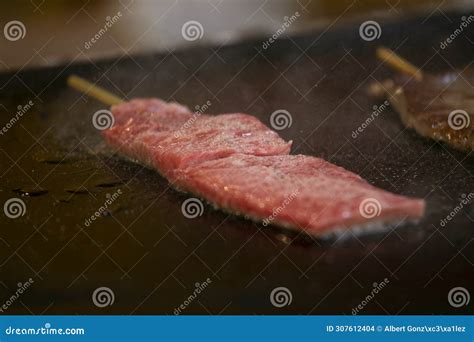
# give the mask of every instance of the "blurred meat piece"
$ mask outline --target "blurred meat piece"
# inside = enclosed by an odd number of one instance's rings
[[[474,70],[469,70],[461,72],[453,72],[436,75],[425,74],[423,80],[419,81],[412,77],[401,75],[394,78],[392,82],[384,82],[384,87],[393,106],[398,111],[405,126],[416,130],[420,135],[444,142],[459,150],[469,151],[474,149]]]

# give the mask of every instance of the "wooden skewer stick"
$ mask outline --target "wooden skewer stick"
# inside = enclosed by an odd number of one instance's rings
[[[404,73],[414,77],[417,81],[421,81],[423,78],[423,74],[421,70],[409,62],[405,59],[398,55],[393,51],[387,48],[383,47],[378,47],[376,53],[377,57],[384,62],[388,63],[391,67]]]
[[[123,100],[117,96],[98,86],[86,80],[75,75],[70,75],[67,80],[67,84],[71,87],[100,101],[106,104],[111,106],[123,102]]]

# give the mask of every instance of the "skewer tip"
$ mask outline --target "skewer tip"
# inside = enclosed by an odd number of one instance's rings
[[[376,51],[376,56],[382,61],[386,63],[395,69],[413,77],[415,80],[420,81],[423,79],[423,74],[421,70],[397,54],[393,51],[385,47],[378,47]]]
[[[67,80],[67,84],[72,88],[92,97],[106,104],[111,106],[123,102],[123,100],[114,94],[76,75],[70,75]]]

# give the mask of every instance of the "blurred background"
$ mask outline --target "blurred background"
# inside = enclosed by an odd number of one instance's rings
[[[375,49],[381,45],[393,48],[428,73],[451,72],[442,82],[443,89],[453,73],[473,64],[474,23],[445,49],[439,47],[472,12],[473,0],[88,0],[0,0],[0,119],[1,136],[0,141],[0,204],[20,196],[27,209],[24,219],[7,220],[0,214],[0,308],[30,276],[35,283],[9,310],[6,314],[171,314],[190,294],[196,283],[212,277],[212,288],[185,310],[190,314],[350,314],[383,279],[390,278],[390,286],[364,309],[363,314],[472,314],[472,305],[459,308],[450,304],[448,295],[452,289],[461,287],[472,292],[474,263],[473,205],[441,229],[440,222],[457,209],[469,189],[473,189],[474,158],[406,130],[395,112],[388,108],[378,117],[372,115],[384,100],[367,96],[368,86],[396,75],[375,58]],[[248,112],[269,126],[274,112],[288,111],[292,124],[277,133],[287,141],[293,140],[292,153],[317,156],[357,173],[379,188],[428,200],[428,213],[421,223],[407,225],[389,233],[316,241],[276,229],[268,229],[206,207],[202,216],[192,221],[182,214],[182,205],[188,195],[170,189],[169,184],[158,173],[113,155],[93,123],[94,117],[105,105],[65,86],[67,75],[78,74],[124,98],[156,96],[201,110],[209,100],[211,113]],[[120,187],[123,195],[90,229],[84,222]],[[294,302],[286,308],[275,308],[269,299],[272,290],[282,286],[292,290]],[[94,304],[93,293],[104,286],[112,290],[117,301],[107,308]],[[374,42],[359,32],[367,21],[383,26]],[[218,49],[224,45],[251,39],[256,41]],[[264,44],[274,37],[281,38],[267,49]],[[353,133],[362,126],[365,132],[354,139]],[[440,96],[437,88],[425,96]],[[188,49],[199,44],[206,48]]]
[[[474,1],[470,0],[336,0],[155,0],[87,0],[83,1],[65,0],[16,0],[0,2],[1,24],[4,32],[0,40],[0,71],[11,71],[38,66],[47,66],[84,60],[132,54],[142,54],[152,51],[168,51],[195,44],[226,44],[249,38],[264,38],[272,35],[286,19],[298,12],[299,18],[287,28],[285,34],[344,24],[362,19],[367,20],[372,17],[394,19],[422,13],[426,15],[437,14],[456,9],[468,9],[474,7]],[[192,20],[202,24],[202,38],[192,41],[184,39],[181,31],[184,23]],[[24,26],[21,39],[13,41],[5,39],[6,25],[13,20],[21,22]],[[100,37],[94,42],[90,41],[95,37]],[[106,32],[100,32],[107,26]]]

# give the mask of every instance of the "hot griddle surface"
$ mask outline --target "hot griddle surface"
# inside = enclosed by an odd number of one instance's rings
[[[440,72],[464,67],[473,61],[472,31],[467,31],[438,55],[439,44],[456,28],[462,14],[450,14],[451,22],[444,16],[411,19],[404,22],[382,25],[381,39],[369,43],[360,38],[357,25],[277,41],[265,51],[259,41],[224,47],[207,47],[131,58],[126,57],[93,64],[81,64],[0,75],[2,124],[8,121],[20,106],[31,100],[36,104],[1,138],[1,203],[14,196],[24,199],[27,214],[17,220],[1,216],[0,245],[0,298],[8,299],[18,286],[31,277],[35,283],[4,313],[89,314],[172,314],[193,292],[196,284],[210,278],[213,282],[184,310],[184,314],[305,314],[348,314],[370,294],[374,285],[388,279],[388,285],[367,303],[361,314],[451,314],[472,313],[472,303],[456,310],[446,300],[450,288],[462,286],[474,293],[473,205],[466,206],[443,228],[439,221],[460,204],[463,195],[473,191],[473,156],[420,137],[403,127],[396,114],[389,107],[355,139],[351,135],[381,102],[365,95],[369,83],[392,75],[374,59],[374,49],[380,44],[391,47],[427,71]],[[427,214],[420,223],[403,225],[393,232],[331,240],[317,240],[249,222],[205,206],[203,215],[192,220],[182,216],[181,205],[189,196],[171,189],[159,174],[112,154],[103,143],[98,131],[91,124],[92,115],[104,106],[67,88],[66,77],[74,72],[126,98],[155,96],[184,103],[193,108],[211,102],[209,113],[250,112],[268,125],[271,113],[283,108],[292,114],[293,126],[279,132],[285,139],[294,141],[294,152],[321,157],[357,173],[379,187],[405,195],[427,198]],[[269,302],[270,291],[279,286],[288,287],[294,298],[289,306],[278,309]],[[91,299],[93,291],[102,285],[113,290],[116,302],[105,308],[97,308]],[[86,227],[84,223],[118,188],[123,192],[104,216]],[[26,196],[19,191],[47,191]]]

